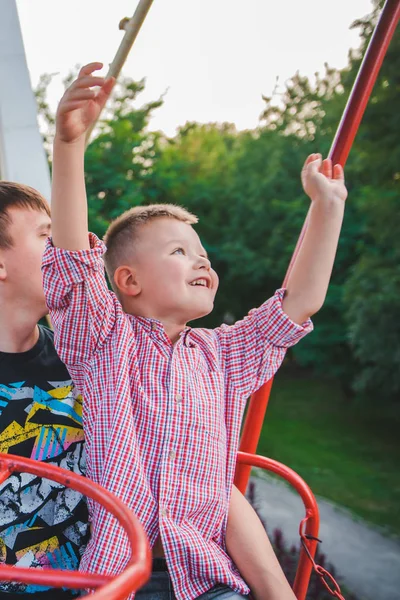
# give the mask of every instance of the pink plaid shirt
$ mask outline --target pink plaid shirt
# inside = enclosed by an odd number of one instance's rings
[[[107,289],[102,258],[104,244],[91,234],[91,250],[69,251],[53,247],[49,240],[43,261],[44,287],[54,325],[56,348],[84,397],[83,416],[86,444],[88,477],[113,492],[134,510],[143,525],[152,545],[160,534],[176,596],[180,600],[194,599],[217,584],[224,584],[245,595],[249,590],[226,552],[225,541],[227,513],[234,473],[241,421],[247,397],[273,376],[280,365],[287,349],[312,329],[311,321],[299,327],[282,310],[283,290],[233,326],[223,325],[213,330],[185,328],[176,344],[172,345],[159,321],[125,314],[115,295]],[[93,534],[81,563],[82,570],[112,573],[121,573],[130,557],[125,534],[113,517],[89,500],[89,507],[94,527]]]

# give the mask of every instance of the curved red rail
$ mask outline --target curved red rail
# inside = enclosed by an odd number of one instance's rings
[[[65,486],[70,487],[95,500],[116,517],[125,530],[131,546],[131,558],[125,571],[116,577],[111,576],[54,569],[31,569],[4,565],[0,565],[0,579],[4,581],[15,581],[33,584],[80,589],[102,587],[90,597],[94,600],[122,600],[139,588],[148,580],[151,572],[151,553],[149,544],[142,526],[132,511],[120,500],[110,492],[88,479],[56,466],[13,455],[0,453],[0,483],[4,482],[14,471],[26,472],[55,481]]]
[[[76,490],[98,502],[117,518],[126,531],[131,546],[132,554],[131,559],[125,571],[116,577],[54,569],[31,569],[0,565],[0,579],[4,581],[18,581],[27,583],[79,589],[102,587],[91,597],[95,600],[121,600],[144,584],[150,576],[151,568],[151,551],[144,530],[132,511],[128,508],[115,496],[90,480],[55,466],[21,457],[0,453],[0,484],[16,471],[21,471],[48,478]],[[288,481],[296,490],[302,498],[306,511],[305,522],[305,535],[317,538],[319,527],[319,511],[314,495],[309,487],[300,476],[287,466],[269,458],[238,452],[238,463],[250,466],[256,466],[274,472]],[[298,600],[304,600],[305,598],[312,569],[312,565],[305,550],[302,548],[293,588]],[[306,539],[305,543],[310,556],[315,557],[316,541]]]

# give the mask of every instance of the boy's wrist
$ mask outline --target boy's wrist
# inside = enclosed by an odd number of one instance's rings
[[[330,194],[327,196],[323,194],[313,194],[312,196],[310,195],[311,204],[315,206],[324,207],[328,208],[341,207],[344,211],[345,200],[339,196],[335,194]]]
[[[311,202],[310,211],[310,218],[315,222],[319,222],[328,220],[330,223],[333,220],[342,220],[344,215],[345,206],[345,202],[338,198],[317,198]]]
[[[71,141],[67,140],[56,130],[55,136],[54,139],[54,144],[55,146],[64,147],[77,148],[81,149],[83,147],[84,150],[85,146],[85,133],[74,140]]]

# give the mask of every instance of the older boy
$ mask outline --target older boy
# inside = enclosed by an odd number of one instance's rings
[[[53,170],[53,244],[48,244],[43,263],[45,291],[55,326],[57,347],[85,399],[84,413],[89,476],[118,495],[136,511],[153,545],[160,539],[166,558],[174,592],[164,597],[184,600],[195,598],[235,598],[250,592],[226,552],[226,526],[241,420],[247,397],[275,373],[287,349],[313,328],[308,318],[322,306],[332,269],[347,195],[341,168],[312,155],[303,167],[303,187],[312,200],[309,227],[286,289],[277,291],[274,297],[237,324],[210,330],[188,328],[186,323],[211,312],[219,280],[192,225],[198,220],[182,208],[168,205],[138,207],[121,216],[108,230],[106,264],[116,295],[107,291],[102,260],[105,247],[93,234],[88,236],[83,161],[85,132],[97,116],[112,89],[113,82],[91,74],[102,65],[94,63],[83,68],[77,80],[66,92],[58,108]],[[127,543],[115,521],[91,504],[94,532],[82,562],[83,569],[119,572],[128,561]],[[246,564],[239,551],[235,558],[239,568]],[[152,598],[150,591],[138,596]],[[101,87],[96,94],[91,87]]]
[[[0,180],[0,452],[15,454],[57,465],[82,474],[85,466],[83,430],[81,420],[82,401],[73,385],[65,366],[58,357],[54,348],[52,331],[36,324],[47,312],[42,286],[41,263],[46,240],[50,230],[50,212],[46,201],[35,189],[19,184]],[[88,538],[88,514],[85,500],[79,493],[39,477],[15,474],[0,485],[0,545],[2,562],[33,568],[77,568]],[[75,598],[78,593],[67,590],[50,590],[34,585],[3,582],[0,586],[0,598],[6,600],[58,600]]]

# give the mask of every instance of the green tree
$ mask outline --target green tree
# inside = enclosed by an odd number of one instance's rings
[[[349,190],[349,197],[343,229],[332,281],[324,308],[315,318],[316,332],[295,349],[295,353],[302,364],[314,365],[328,374],[339,375],[346,386],[352,380],[356,390],[371,394],[379,390],[380,395],[397,397],[400,389],[400,372],[395,366],[400,350],[400,340],[392,317],[399,310],[398,263],[398,216],[400,148],[397,141],[400,130],[400,119],[396,107],[400,78],[400,35],[397,31],[390,46],[346,167],[346,177]],[[326,66],[325,75],[317,77],[314,84],[297,73],[288,83],[281,97],[265,98],[266,107],[261,119],[265,128],[286,137],[294,135],[313,144],[313,149],[319,149],[324,155],[329,148],[346,101],[377,20],[382,3],[375,2],[374,10],[366,18],[356,21],[352,26],[359,29],[361,39],[360,48],[349,53],[349,66],[340,72]]]
[[[400,131],[400,117],[397,108],[400,86],[400,31],[397,30],[390,45],[371,97],[355,147],[358,159],[353,163],[357,183],[354,194],[363,229],[357,248],[357,260],[350,272],[345,288],[346,315],[351,346],[358,365],[354,382],[356,390],[375,398],[399,400],[400,387],[400,328],[397,317],[400,310],[400,280],[399,275],[400,243],[399,239],[400,223],[399,201],[400,197],[400,148],[398,142]],[[368,18],[358,21],[355,25],[360,28],[362,41],[361,50],[365,51],[382,2],[376,2],[374,11]]]

